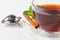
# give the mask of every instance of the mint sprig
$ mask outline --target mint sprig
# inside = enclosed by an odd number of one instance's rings
[[[32,19],[34,19],[33,10],[32,9],[32,5],[31,7],[30,5],[29,10],[25,10],[23,13],[28,15],[31,16]]]

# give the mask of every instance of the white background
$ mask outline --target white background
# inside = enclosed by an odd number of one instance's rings
[[[30,30],[24,27],[27,27],[27,25],[22,26],[20,27],[17,25],[9,25],[1,24],[0,22],[0,40],[59,40],[59,37],[58,39],[54,38],[43,37],[34,32],[31,31],[33,30]],[[31,5],[32,0],[0,0],[0,21],[6,16],[10,14],[14,14],[18,16],[20,16],[25,20],[22,15],[23,11],[27,9],[28,9],[29,5]],[[32,26],[30,26],[30,27],[31,27]],[[29,26],[28,26],[28,27],[29,27]]]

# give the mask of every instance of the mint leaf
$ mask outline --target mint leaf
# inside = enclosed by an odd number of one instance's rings
[[[23,14],[26,14],[30,16],[32,15],[30,14],[29,10],[27,10],[23,12],[25,13]]]
[[[29,13],[29,10],[27,10],[22,13],[27,14]]]
[[[31,5],[29,8],[29,10],[24,11],[24,14],[26,14],[32,17],[33,20],[34,17],[32,7]]]
[[[29,9],[30,12],[34,11],[32,10],[32,6],[30,6]]]
[[[29,9],[30,14],[32,18],[34,18],[33,9],[32,11],[32,6],[30,6]]]

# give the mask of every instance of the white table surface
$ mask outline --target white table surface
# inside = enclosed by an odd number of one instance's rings
[[[35,32],[33,32],[33,31],[28,29],[28,27],[32,27],[31,26],[24,24],[24,25],[20,27],[17,25],[9,25],[1,24],[0,22],[0,40],[59,40],[60,38],[53,38],[43,37],[39,35]],[[0,0],[0,21],[6,16],[10,14],[15,14],[16,16],[20,16],[24,19],[22,20],[25,20],[22,14],[24,10],[28,9],[29,5],[31,5],[32,0]]]

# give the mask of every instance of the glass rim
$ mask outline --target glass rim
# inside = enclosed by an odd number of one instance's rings
[[[34,0],[32,0],[32,4],[34,7],[38,7],[34,4]]]
[[[34,3],[35,0],[32,0],[32,4],[34,7],[37,7],[40,8],[40,7],[37,6]],[[52,4],[56,4],[56,3],[52,3]],[[48,4],[51,4],[51,3],[48,3]],[[59,3],[58,5],[60,5]],[[41,7],[41,8],[43,8]]]
[[[44,11],[44,8],[36,6],[34,3],[34,0],[32,0],[32,6],[35,8],[39,9],[43,9]],[[45,15],[51,15],[49,14],[42,14]],[[38,12],[37,11],[37,13],[38,13]],[[41,13],[40,12],[40,14],[41,14]]]
[[[32,0],[32,6],[38,9],[40,9],[44,10],[46,8],[39,7],[34,4],[34,1],[36,0]],[[46,13],[47,14],[43,14],[41,15],[45,15],[54,16],[51,14]],[[58,16],[60,16],[60,14],[55,15]],[[60,9],[59,8],[59,10],[60,10]],[[40,14],[41,14],[41,13],[40,12]]]

